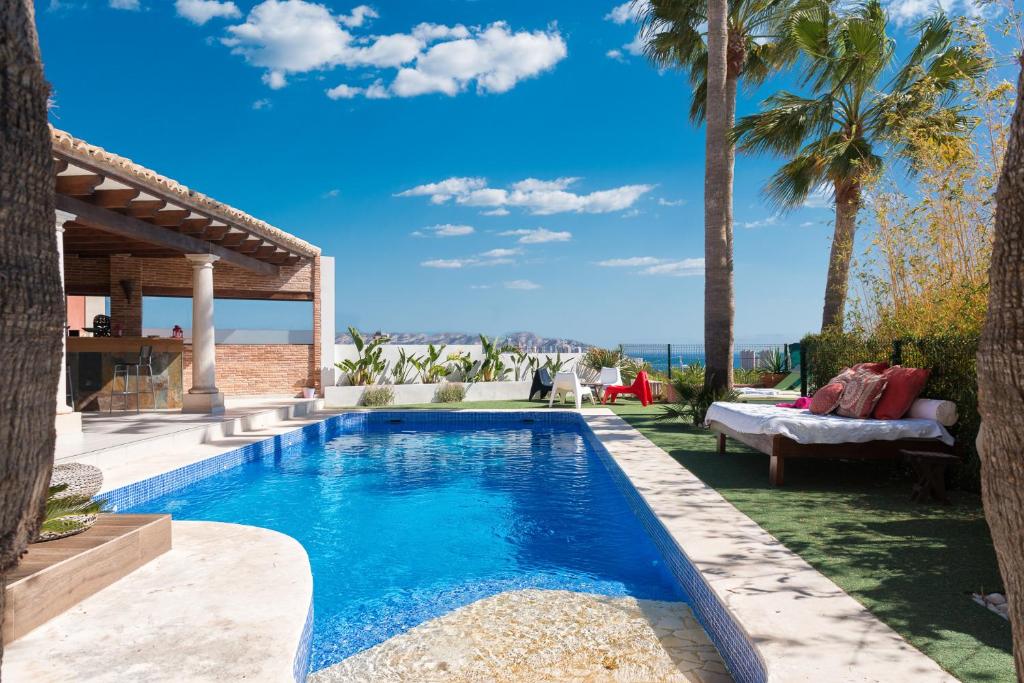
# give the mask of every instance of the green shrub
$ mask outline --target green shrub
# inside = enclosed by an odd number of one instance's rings
[[[377,386],[375,387],[369,387],[363,392],[362,401],[363,405],[369,407],[383,407],[393,404],[394,400],[394,390],[389,386]]]
[[[734,371],[734,383],[742,385],[754,385],[760,382],[763,373],[762,370],[755,368],[736,368]]]
[[[434,398],[435,402],[440,403],[459,403],[464,401],[466,392],[464,385],[460,383],[450,382],[446,382],[441,384],[436,390]]]
[[[637,359],[626,357],[621,360],[619,365],[624,384],[628,385],[635,381],[637,375],[642,371],[651,372],[651,365],[646,361],[642,359]]]
[[[604,367],[614,368],[619,366],[622,359],[622,355],[620,349],[606,349],[594,347],[587,350],[582,358],[581,362],[584,367],[599,371]]]

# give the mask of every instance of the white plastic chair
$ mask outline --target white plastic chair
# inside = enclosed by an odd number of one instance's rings
[[[597,382],[600,386],[602,393],[605,387],[615,385],[622,385],[623,381],[621,375],[620,369],[616,367],[614,368],[602,367],[600,373],[599,378]]]
[[[575,372],[559,372],[555,376],[549,399],[549,407],[553,407],[553,403],[557,395],[561,395],[563,403],[566,395],[571,393],[574,396],[576,408],[581,410],[583,397],[589,397],[592,403],[596,405],[596,401],[592,392],[589,387],[582,386],[579,379]]]

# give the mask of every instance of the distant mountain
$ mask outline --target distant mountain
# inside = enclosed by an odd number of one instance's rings
[[[565,351],[590,348],[594,345],[572,339],[542,337],[530,332],[513,332],[502,336],[503,342],[521,349],[544,351]],[[454,333],[380,332],[390,337],[391,344],[432,344],[471,345],[479,343],[479,336],[475,334]],[[349,334],[337,335],[336,342],[340,344],[347,344],[353,342]],[[364,337],[371,337],[378,332],[363,332]]]

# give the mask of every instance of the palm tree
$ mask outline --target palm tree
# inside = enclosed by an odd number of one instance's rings
[[[47,119],[48,85],[44,79],[35,27],[32,0],[18,0],[0,3],[0,178],[0,266],[0,345],[5,355],[0,367],[0,415],[4,416],[0,429],[0,585],[6,572],[14,566],[39,528],[54,454],[56,399],[61,362],[61,337],[64,320],[64,304],[56,245],[52,151]],[[0,621],[3,613],[4,592],[0,590]]]
[[[1019,495],[1024,488],[1024,457],[1020,446],[1024,438],[1024,353],[1024,322],[1020,316],[1021,292],[1024,286],[1024,178],[1020,171],[1024,164],[1024,67],[1018,77],[1017,97],[1002,173],[996,194],[995,234],[990,274],[990,295],[986,324],[981,337],[977,359],[978,370],[979,408],[983,421],[977,442],[982,464],[982,489],[985,512],[997,550],[997,555],[1010,606],[1009,613],[1014,639],[1014,653],[1017,678],[1024,681],[1024,543],[1024,509]]]
[[[734,315],[732,199],[735,150],[728,134],[734,123],[738,83],[741,78],[751,85],[758,85],[785,59],[775,30],[789,5],[790,0],[652,0],[640,4],[641,35],[646,42],[645,53],[658,67],[686,69],[693,86],[690,117],[696,124],[706,120],[705,221],[705,386],[718,393],[727,390],[733,382],[733,327]]]
[[[784,41],[798,51],[806,66],[805,79],[814,95],[806,97],[784,91],[767,98],[763,112],[742,118],[732,132],[740,150],[756,152],[771,151],[790,158],[772,177],[765,190],[770,201],[784,210],[801,205],[818,188],[831,193],[835,203],[835,223],[823,309],[822,328],[842,327],[856,223],[865,185],[882,170],[886,159],[904,158],[912,169],[916,140],[947,140],[968,133],[970,121],[954,102],[963,81],[982,72],[986,62],[968,47],[954,44],[954,28],[944,14],[937,13],[916,26],[917,43],[900,68],[886,81],[894,61],[894,42],[887,34],[887,17],[878,0],[869,0],[838,16],[827,0],[806,0],[790,16]]]

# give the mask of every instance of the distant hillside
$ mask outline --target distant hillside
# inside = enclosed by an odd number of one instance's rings
[[[525,350],[554,351],[563,351],[590,348],[594,345],[572,339],[554,338],[541,337],[531,332],[513,332],[503,336],[503,342]],[[390,337],[391,344],[439,344],[470,345],[479,343],[479,338],[477,334],[455,333],[424,333],[402,332],[382,332]],[[341,334],[336,339],[337,343],[346,344],[353,342],[349,334]],[[373,336],[376,332],[362,332],[367,337]]]

